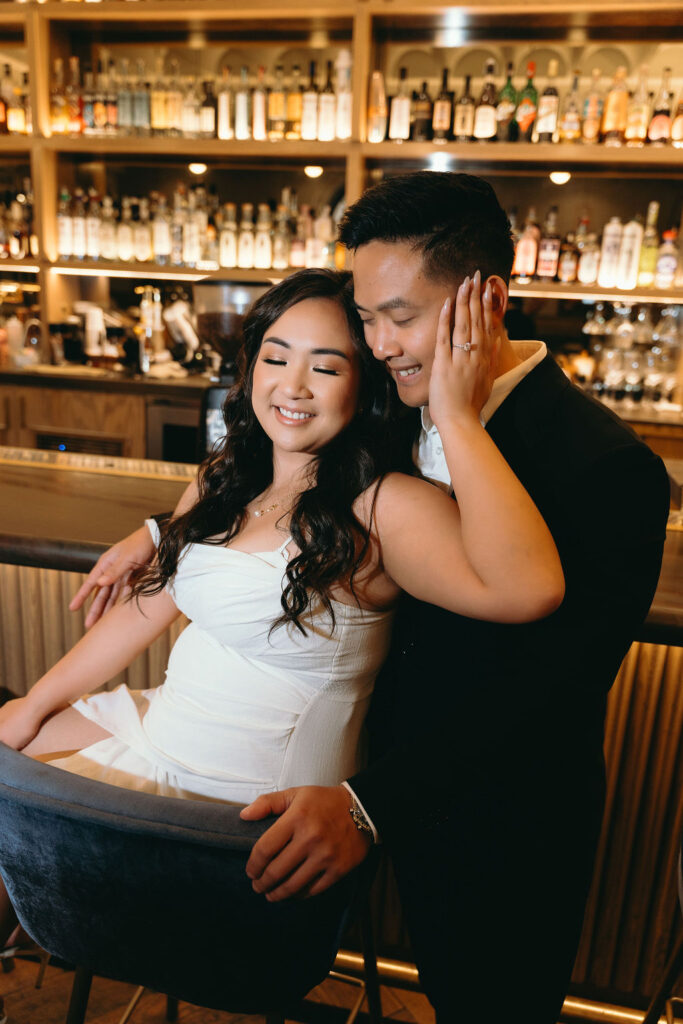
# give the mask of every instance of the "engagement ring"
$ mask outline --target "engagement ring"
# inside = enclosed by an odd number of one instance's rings
[[[468,343],[462,344],[453,343],[452,347],[458,349],[468,352],[471,350],[472,346],[471,342],[466,342]]]

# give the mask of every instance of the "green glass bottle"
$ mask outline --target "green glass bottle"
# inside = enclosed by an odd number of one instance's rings
[[[507,79],[498,96],[496,110],[497,129],[496,136],[497,140],[507,142],[517,141],[519,136],[517,123],[515,116],[517,105],[517,92],[512,81],[513,65],[511,61],[507,65]]]

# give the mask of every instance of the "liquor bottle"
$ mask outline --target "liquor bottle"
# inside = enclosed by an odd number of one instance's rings
[[[73,226],[70,205],[70,196],[68,190],[62,189],[60,194],[57,215],[58,243],[57,248],[59,259],[71,259],[73,252]]]
[[[308,141],[316,140],[318,128],[318,91],[316,83],[317,66],[315,61],[311,61],[309,65],[309,82],[302,96],[302,106],[301,139]]]
[[[167,90],[163,70],[163,57],[158,57],[156,63],[156,72],[150,94],[150,123],[152,135],[161,136],[166,135],[168,122],[167,117]]]
[[[29,78],[29,72],[24,72],[22,76],[22,102],[24,109],[24,113],[25,133],[30,135],[33,131],[32,106],[31,101]]]
[[[579,93],[579,70],[574,70],[572,86],[564,101],[558,127],[558,137],[560,143],[570,143],[579,141],[581,137],[581,109]]]
[[[2,94],[0,89],[0,134],[8,134],[7,113],[7,103]]]
[[[170,261],[172,265],[177,266],[182,265],[183,261],[183,243],[184,227],[186,216],[186,212],[184,206],[184,194],[181,186],[174,191],[173,200],[173,211],[171,221],[171,246]]]
[[[396,95],[391,99],[388,136],[390,140],[398,142],[404,141],[410,138],[410,128],[411,102],[406,83],[407,69],[403,66],[399,72],[399,82]]]
[[[559,112],[559,95],[555,84],[555,80],[558,72],[558,62],[554,59],[550,59],[548,67],[548,82],[539,100],[534,137],[536,142],[545,143],[555,141],[557,129]]]
[[[177,60],[171,60],[170,67],[171,72],[166,95],[167,133],[175,137],[182,135],[182,121],[184,96],[179,77],[179,68]]]
[[[383,74],[378,70],[374,70],[371,77],[367,122],[367,135],[369,143],[380,143],[384,141],[387,129],[387,105]]]
[[[482,142],[493,141],[496,137],[497,128],[496,113],[496,89],[493,78],[496,64],[493,60],[487,60],[485,67],[485,77],[480,97],[475,110],[473,133],[475,139]]]
[[[92,70],[88,68],[84,71],[84,83],[82,96],[83,100],[83,135],[91,136],[95,134],[94,107],[95,92],[94,85],[94,76]]]
[[[93,104],[94,134],[99,135],[105,135],[107,127],[107,120],[106,73],[104,69],[104,62],[101,57],[98,61],[98,67]]]
[[[600,142],[600,131],[604,106],[604,97],[600,82],[601,73],[599,68],[593,68],[591,85],[584,101],[583,107],[582,130],[582,142],[590,144]]]
[[[197,206],[197,192],[193,187],[188,190],[187,206],[183,226],[182,259],[183,264],[190,267],[196,266],[201,257],[201,237]]]
[[[682,95],[677,106],[671,128],[671,141],[674,148],[683,148],[683,95]]]
[[[318,106],[318,119],[317,136],[319,141],[331,141],[335,138],[336,122],[336,98],[332,81],[332,73],[333,63],[329,59],[327,65],[326,83],[319,95]]]
[[[238,238],[238,254],[237,267],[247,269],[253,268],[254,264],[254,235],[253,212],[253,204],[249,203],[243,203],[241,210],[241,220]]]
[[[676,229],[670,229],[662,232],[662,243],[659,248],[654,279],[654,286],[659,289],[667,289],[672,287],[675,279],[679,258],[679,250],[676,243],[677,235]]]
[[[578,280],[581,284],[588,285],[592,285],[597,281],[600,259],[600,248],[597,242],[597,235],[594,233],[588,233],[580,253],[577,271]]]
[[[579,254],[575,242],[575,236],[573,232],[568,232],[561,246],[557,272],[557,277],[560,282],[566,284],[575,282],[577,278],[578,264]]]
[[[272,227],[270,206],[266,203],[260,203],[258,207],[257,219],[254,240],[254,258],[253,267],[260,269],[269,269],[272,265]]]
[[[183,94],[181,126],[183,136],[194,138],[200,137],[201,129],[201,108],[202,100],[198,90],[197,81],[191,77]]]
[[[117,228],[112,198],[106,194],[102,201],[101,217],[99,235],[101,259],[112,261],[118,259]]]
[[[132,262],[134,253],[133,246],[133,235],[131,202],[128,197],[123,197],[121,201],[121,218],[117,226],[117,255],[118,259],[124,262]]]
[[[101,222],[99,205],[97,195],[94,190],[90,190],[85,226],[86,234],[86,259],[94,261],[99,260],[101,254],[100,231]]]
[[[72,258],[82,260],[85,258],[87,245],[86,240],[86,218],[83,189],[77,188],[74,192],[71,215],[72,225]]]
[[[648,128],[647,137],[650,145],[662,146],[668,144],[671,137],[673,94],[670,83],[671,75],[671,68],[665,67],[662,74],[662,81],[654,102],[653,115]]]
[[[536,208],[530,207],[523,230],[518,242],[515,257],[515,272],[516,280],[520,283],[528,283],[533,279],[536,269],[540,235],[540,230],[536,222]]]
[[[6,121],[8,134],[26,134],[26,130],[25,111],[21,89],[17,86],[12,88],[12,98],[7,102],[6,111]]]
[[[68,110],[63,81],[63,62],[61,58],[55,58],[52,87],[50,99],[50,125],[52,134],[64,134],[68,132]],[[6,131],[6,105],[3,100],[4,117],[5,129]]]
[[[626,84],[626,67],[620,66],[616,71],[613,83],[606,97],[602,119],[601,134],[603,143],[608,146],[619,146],[623,144],[624,140],[628,109],[628,92]]]
[[[248,68],[242,65],[240,73],[240,80],[235,93],[235,116],[234,131],[235,139],[240,140],[246,140],[251,138],[251,123],[250,96],[248,80]]]
[[[170,217],[167,207],[166,195],[160,195],[158,201],[152,225],[152,242],[153,258],[156,263],[162,266],[169,264],[171,252],[171,234]]]
[[[420,90],[415,99],[413,109],[413,119],[412,138],[416,141],[429,141],[431,138],[432,114],[432,102],[427,89],[427,81],[422,81]]]
[[[264,78],[265,70],[264,66],[259,66],[257,72],[257,81],[252,96],[252,112],[251,135],[254,140],[263,141],[267,139],[267,95]]]
[[[118,103],[118,129],[121,134],[128,135],[132,133],[134,125],[133,108],[133,94],[130,75],[128,59],[121,59],[121,74],[119,78]]]
[[[615,216],[604,226],[600,256],[600,265],[598,275],[598,285],[602,288],[613,288],[616,284],[616,276],[623,231],[623,227],[620,218]]]
[[[144,62],[140,60],[137,64],[137,78],[133,92],[133,120],[134,130],[137,135],[149,135],[151,130],[151,112],[150,89],[149,84],[146,80],[146,72]]]
[[[638,287],[651,287],[654,283],[659,247],[659,237],[657,229],[657,223],[660,206],[659,201],[651,201],[648,206],[645,231],[643,236],[640,253],[637,283]]]
[[[437,143],[446,143],[451,137],[451,128],[453,113],[453,97],[448,88],[448,67],[442,69],[442,83],[441,90],[434,103],[432,119],[432,133],[433,141]]]
[[[515,116],[517,105],[517,92],[512,82],[513,66],[512,62],[507,63],[507,79],[498,96],[496,110],[496,119],[497,125],[496,136],[499,141],[510,142],[517,141],[519,135],[517,122]]]
[[[558,212],[557,207],[553,205],[548,212],[539,244],[537,262],[535,273],[538,278],[549,280],[554,280],[557,274],[561,245],[561,237],[557,230],[557,220]]]
[[[213,87],[213,83],[211,80],[203,81],[204,96],[200,108],[200,134],[202,138],[216,138],[217,111],[217,102]]]
[[[352,135],[352,90],[351,83],[352,61],[350,50],[343,49],[339,52],[335,64],[337,80],[336,125],[335,132],[337,140],[344,141],[350,139]]]
[[[153,259],[152,231],[149,218],[149,202],[146,198],[142,198],[139,202],[133,229],[133,241],[134,257],[137,262],[147,262]]]
[[[221,80],[217,97],[217,137],[222,140],[231,140],[234,136],[234,98],[230,80],[230,67],[224,66],[222,70]]]
[[[109,61],[105,78],[105,102],[107,118],[107,122],[105,130],[108,135],[115,135],[118,131],[118,93],[119,85],[114,61]]]
[[[69,60],[70,80],[65,92],[67,108],[68,127],[69,134],[80,135],[83,131],[83,100],[81,90],[79,60],[77,56],[72,56]]]
[[[221,267],[233,269],[237,266],[237,236],[236,207],[234,203],[225,203],[224,212],[219,238],[219,262]]]
[[[533,77],[536,71],[535,62],[529,61],[526,69],[527,81],[519,96],[519,100],[515,115],[515,119],[518,125],[519,137],[521,141],[530,141],[533,133],[536,120],[538,105],[538,94],[533,82]]]
[[[465,78],[465,85],[463,94],[457,102],[455,106],[453,135],[456,142],[469,142],[473,139],[475,103],[470,91],[471,76],[467,75]]]
[[[268,95],[267,108],[267,138],[272,141],[280,141],[285,138],[286,126],[286,93],[284,77],[284,70],[282,65],[276,65],[274,83]]]
[[[635,90],[628,103],[625,133],[626,146],[631,147],[642,147],[647,139],[647,133],[650,120],[650,104],[648,86],[648,66],[643,64],[640,68],[638,82]]]
[[[642,216],[637,216],[624,226],[617,266],[616,277],[616,287],[625,290],[633,290],[637,284],[641,247],[644,234]]]
[[[289,257],[290,237],[288,225],[288,213],[285,205],[279,204],[276,211],[275,223],[275,227],[273,235],[272,256],[272,265],[274,269],[286,269],[289,265]]]
[[[290,140],[301,140],[301,132],[303,97],[300,66],[293,65],[291,83],[286,96],[286,122],[285,139]]]

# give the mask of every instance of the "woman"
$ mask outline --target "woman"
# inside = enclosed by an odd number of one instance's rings
[[[393,471],[410,457],[391,440],[390,385],[366,348],[345,275],[306,270],[287,279],[258,300],[244,324],[243,371],[225,406],[227,435],[159,537],[157,563],[137,575],[133,600],[114,607],[27,695],[0,708],[0,741],[78,773],[135,788],[181,796],[249,802],[262,792],[307,783],[337,783],[357,768],[361,724],[375,677],[388,648],[392,610],[402,590],[465,615],[514,622],[543,617],[558,607],[564,592],[558,553],[542,518],[480,424],[478,415],[491,389],[496,357],[490,296],[480,296],[480,278],[464,282],[455,301],[456,329],[468,330],[473,346],[451,345],[452,300],[442,308],[430,393],[430,411],[442,438],[458,504],[423,480]],[[133,693],[126,688],[82,698],[124,668],[184,611],[192,621],[173,648],[164,685],[150,691]],[[496,507],[496,530],[482,511]]]

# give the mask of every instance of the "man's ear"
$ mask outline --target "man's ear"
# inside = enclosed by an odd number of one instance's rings
[[[492,291],[493,310],[494,316],[502,322],[504,316],[507,308],[508,300],[508,287],[503,279],[496,275],[491,275],[488,279],[488,283],[491,285]]]

